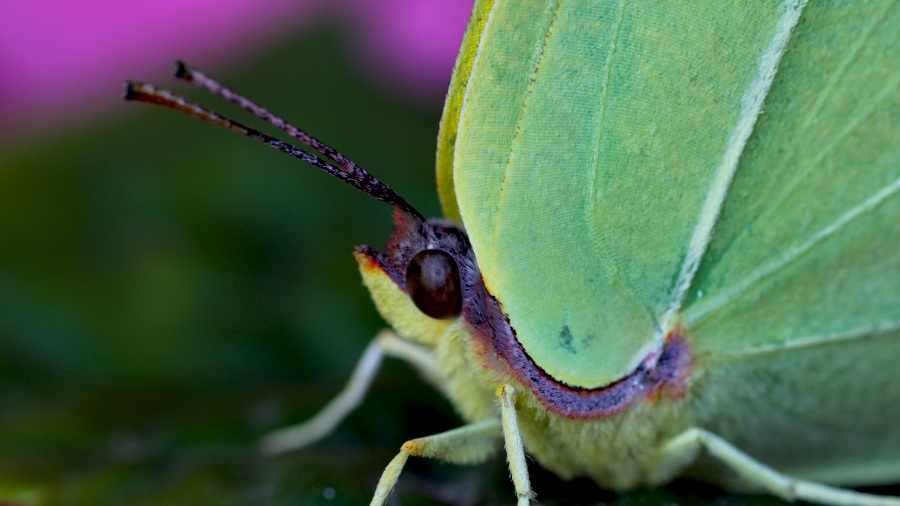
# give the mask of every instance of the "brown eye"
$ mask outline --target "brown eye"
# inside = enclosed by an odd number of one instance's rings
[[[423,250],[412,258],[407,268],[406,276],[407,290],[412,300],[421,311],[432,318],[447,318],[460,315],[462,300],[460,275],[458,266],[454,258],[447,252],[440,250]]]

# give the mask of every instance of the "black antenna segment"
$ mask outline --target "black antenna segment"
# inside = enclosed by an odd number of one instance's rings
[[[142,82],[126,81],[124,99],[130,101],[144,102],[164,106],[211,123],[256,140],[314,166],[354,187],[360,191],[389,204],[424,223],[424,216],[388,186],[336,150],[241,95],[236,93],[199,71],[178,60],[174,67],[174,76],[235,104],[283,131],[300,142],[334,163],[333,165],[302,149],[240,123],[166,90]]]

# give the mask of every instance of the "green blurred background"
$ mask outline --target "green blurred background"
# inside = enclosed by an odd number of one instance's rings
[[[382,245],[391,231],[389,208],[270,148],[161,108],[116,102],[115,107],[130,109],[105,122],[84,123],[66,132],[5,145],[0,152],[0,474],[0,504],[355,504],[367,502],[381,471],[405,439],[452,428],[460,423],[450,406],[401,363],[388,360],[365,404],[333,435],[308,450],[271,461],[258,456],[254,443],[266,431],[309,418],[339,390],[369,339],[383,326],[360,282],[352,252],[356,244]],[[383,179],[428,216],[440,215],[434,187],[433,160],[441,102],[415,106],[385,92],[352,67],[340,29],[324,24],[298,35],[245,65],[216,75],[219,79],[313,133]],[[501,456],[484,465],[469,469],[412,459],[392,500],[406,504],[508,504],[514,497]],[[532,465],[536,491],[546,504],[777,503],[770,498],[734,496],[694,482],[680,481],[665,489],[615,496],[582,479],[567,484]],[[170,81],[162,84],[240,118],[246,117],[216,100]]]
[[[333,503],[367,500],[380,471],[406,437],[449,428],[456,423],[447,404],[410,377],[407,367],[389,362],[370,400],[335,437],[304,454],[268,462],[257,456],[253,444],[266,431],[309,417],[338,391],[367,342],[382,325],[359,278],[351,251],[361,242],[381,246],[390,232],[390,209],[303,164],[259,144],[161,108],[121,102],[114,106],[131,109],[112,121],[80,124],[69,132],[3,146],[0,159],[0,505],[39,502],[76,504],[259,503],[307,504],[330,486],[337,490]],[[243,66],[216,77],[313,132],[391,184],[428,215],[439,215],[434,189],[433,154],[441,103],[412,105],[385,94],[353,69],[338,28],[325,25],[309,30]],[[172,81],[159,83],[241,118],[234,109]]]

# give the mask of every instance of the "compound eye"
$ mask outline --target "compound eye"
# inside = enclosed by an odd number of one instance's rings
[[[454,258],[448,253],[441,250],[433,249],[420,251],[411,260],[407,268],[406,277],[407,290],[413,302],[422,312],[431,317],[438,319],[454,317],[461,313],[462,299],[462,294],[459,268]]]

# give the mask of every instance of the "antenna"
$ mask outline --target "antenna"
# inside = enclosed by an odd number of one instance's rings
[[[319,154],[332,161],[335,165],[330,164],[302,149],[240,123],[166,90],[142,82],[126,81],[124,99],[128,101],[144,102],[163,106],[217,125],[265,144],[318,168],[324,172],[341,180],[362,192],[387,203],[423,222],[425,218],[404,199],[386,185],[339,152],[300,129],[182,62],[176,61],[173,73],[178,78],[237,105],[285,132]]]

